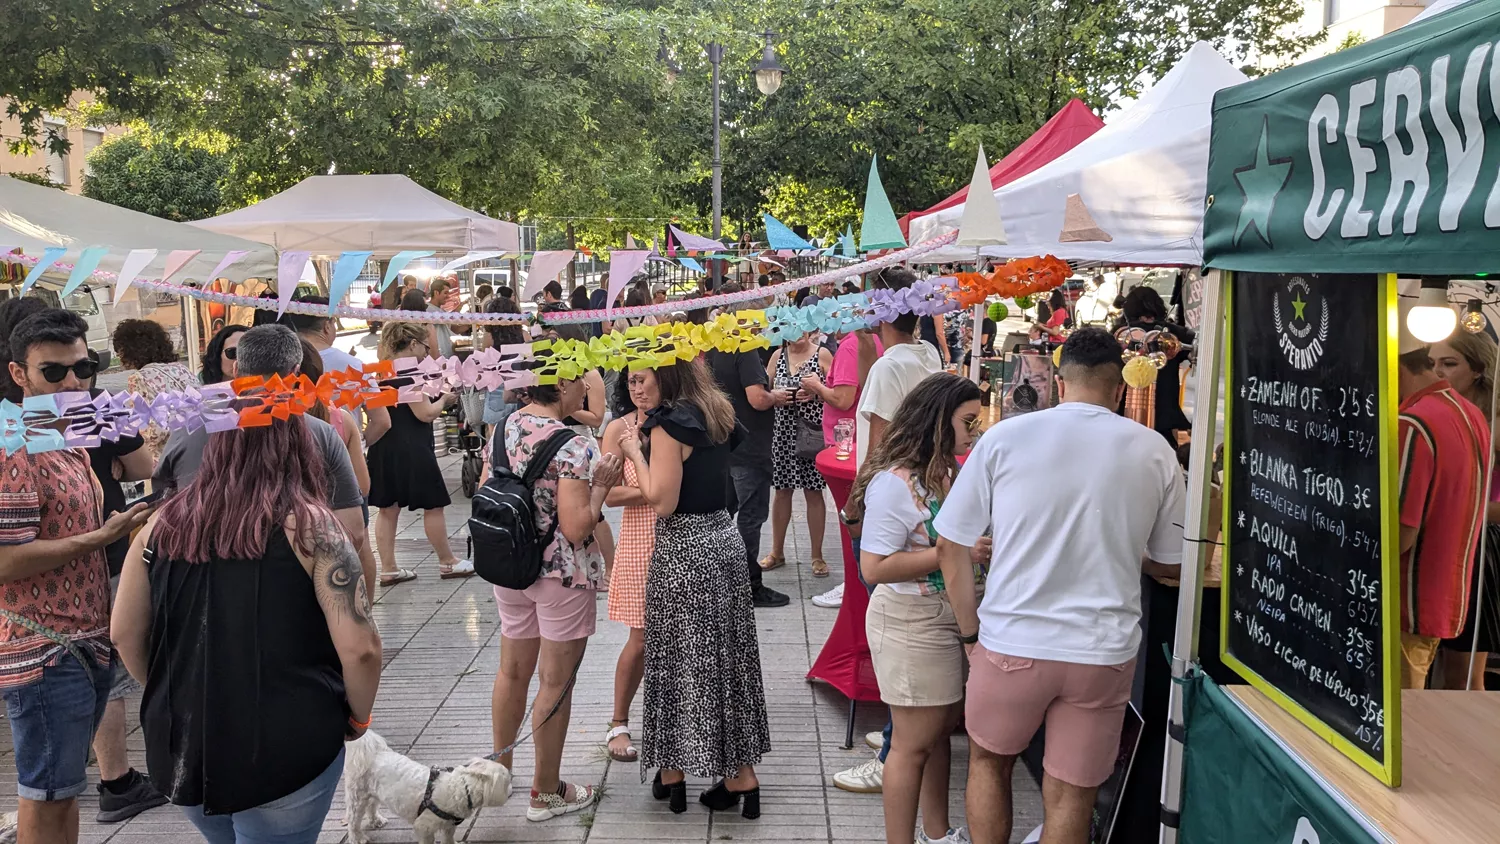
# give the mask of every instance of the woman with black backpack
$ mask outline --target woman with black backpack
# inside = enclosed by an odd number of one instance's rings
[[[621,462],[616,455],[597,455],[594,445],[573,433],[560,447],[548,443],[558,432],[571,433],[563,421],[581,408],[586,391],[581,379],[526,388],[523,406],[509,415],[494,448],[504,450],[503,460],[516,475],[524,476],[534,455],[552,456],[530,489],[538,534],[547,542],[541,553],[541,574],[527,589],[494,588],[501,624],[501,660],[493,688],[492,714],[495,748],[507,747],[516,739],[525,716],[527,693],[532,676],[540,670],[540,683],[534,709],[539,717],[556,705],[556,713],[537,725],[534,734],[536,759],[527,818],[537,822],[586,809],[598,798],[595,787],[561,782],[560,765],[571,713],[571,680],[596,627],[596,593],[603,584],[604,559],[592,537],[608,492],[620,480]],[[509,769],[513,761],[509,752],[499,759]]]

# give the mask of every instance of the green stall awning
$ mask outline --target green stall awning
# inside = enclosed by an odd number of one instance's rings
[[[1369,42],[1217,93],[1214,100],[1204,237],[1206,264],[1213,268],[1273,272],[1456,274],[1500,272],[1500,1],[1476,0]]]

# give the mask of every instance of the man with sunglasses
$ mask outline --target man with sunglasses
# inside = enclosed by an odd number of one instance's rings
[[[0,655],[0,695],[5,698],[12,733],[18,781],[18,838],[28,844],[76,844],[80,828],[76,797],[86,788],[89,749],[112,687],[114,655],[109,638],[109,575],[104,548],[146,522],[151,506],[143,503],[104,519],[101,490],[83,449],[61,449],[37,452],[27,449],[0,455]],[[49,308],[20,321],[11,333],[9,372],[26,399],[85,389],[99,367],[88,355],[86,323],[73,312]]]

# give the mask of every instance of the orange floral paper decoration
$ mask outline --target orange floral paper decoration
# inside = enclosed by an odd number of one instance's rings
[[[996,267],[987,275],[978,273],[957,273],[959,303],[966,308],[980,303],[991,296],[1010,298],[1047,292],[1063,284],[1071,275],[1071,268],[1066,262],[1051,255],[1013,260]]]

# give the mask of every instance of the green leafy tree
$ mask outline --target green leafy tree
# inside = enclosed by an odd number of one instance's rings
[[[109,139],[91,152],[82,188],[84,196],[178,222],[202,219],[217,214],[222,206],[221,183],[229,170],[222,151],[200,141],[184,140],[170,141],[155,133],[143,129]]]

